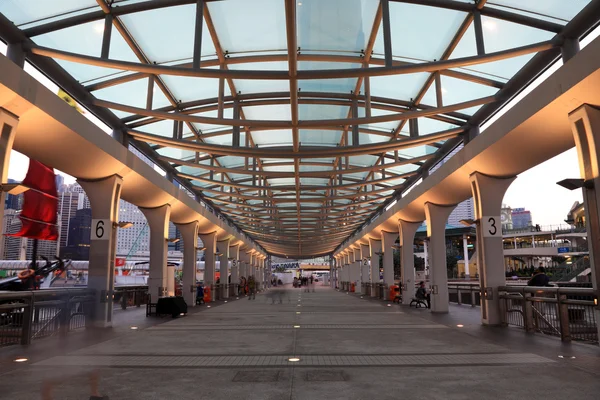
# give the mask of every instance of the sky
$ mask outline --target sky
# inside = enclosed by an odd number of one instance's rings
[[[567,213],[575,201],[582,201],[582,194],[581,190],[570,191],[557,185],[556,182],[568,178],[580,178],[576,149],[573,148],[533,168],[522,173],[511,185],[505,195],[503,203],[513,208],[522,207],[531,211],[534,224],[538,224],[542,226],[564,224]],[[28,165],[28,158],[20,153],[13,150],[11,154],[8,177],[20,181],[24,178]],[[65,174],[57,172],[65,177],[65,183],[69,184],[75,182],[75,178]]]

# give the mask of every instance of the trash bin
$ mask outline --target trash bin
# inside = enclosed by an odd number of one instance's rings
[[[389,300],[394,301],[395,298],[401,294],[399,285],[391,285],[389,289]]]
[[[211,300],[211,290],[210,286],[206,286],[204,287],[204,291],[203,298],[205,303],[209,303]]]
[[[355,292],[355,284],[353,281],[350,286],[350,292]]]

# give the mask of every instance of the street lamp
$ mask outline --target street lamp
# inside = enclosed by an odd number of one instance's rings
[[[583,188],[590,189],[594,187],[593,181],[589,180],[587,181],[583,179],[573,178],[568,178],[570,179],[565,179],[556,183],[559,185],[569,190],[573,190]]]

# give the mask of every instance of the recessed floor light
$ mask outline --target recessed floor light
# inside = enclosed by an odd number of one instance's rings
[[[387,307],[391,307],[391,304],[387,304]]]
[[[225,300],[224,303],[227,303],[229,301]]]
[[[558,355],[558,358],[564,358],[564,356],[562,355]]]
[[[464,325],[462,324],[457,324],[456,326],[460,328],[464,327]]]
[[[211,308],[210,304],[209,306],[208,304],[207,308]]]
[[[139,328],[137,326],[133,326],[129,328],[132,330],[136,330]]]
[[[295,325],[292,327],[296,328],[300,328],[300,325]]]
[[[180,316],[186,315],[184,313],[180,313]]]
[[[298,303],[297,307],[301,307],[300,303],[299,305]]]
[[[28,359],[26,358],[18,358],[14,360],[14,362],[18,362],[19,363],[28,361]]]
[[[301,312],[296,312],[296,314],[301,314]]]
[[[299,362],[300,360],[300,358],[294,357],[290,358],[287,360],[290,362]]]
[[[238,297],[236,297],[236,300],[240,298]]]

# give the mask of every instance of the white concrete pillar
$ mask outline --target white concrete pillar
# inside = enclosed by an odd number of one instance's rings
[[[361,290],[361,262],[362,264],[361,256],[361,252],[360,247],[355,247],[357,248],[353,248],[354,254],[354,262],[351,268],[352,274],[352,278],[351,282],[355,283],[355,292],[360,294]]]
[[[240,276],[240,243],[233,245],[232,244],[229,248],[230,257],[231,261],[231,283],[233,290],[234,295],[237,295],[238,291],[239,282]]]
[[[199,223],[198,221],[193,221],[186,224],[176,224],[176,225],[180,232],[183,240],[183,268],[182,272],[183,276],[182,283],[182,290],[184,299],[189,306],[196,306],[196,295],[197,291],[196,286],[196,272],[197,250],[197,246]]]
[[[584,180],[583,191],[583,197],[585,205],[585,213],[591,271],[591,276],[593,287],[596,291],[600,290],[600,110],[589,105],[585,104],[569,114],[569,118],[577,149],[580,171],[580,177]],[[595,317],[600,337],[600,305],[595,308]]]
[[[378,239],[369,238],[370,251],[371,257],[370,265],[371,271],[370,270],[371,278],[371,283],[375,284],[380,282],[380,261],[382,254],[382,241]],[[376,297],[377,293],[376,286],[372,285],[371,293],[371,297]]]
[[[249,255],[246,251],[245,249],[240,249],[240,254],[239,256],[240,260],[239,269],[240,267],[239,278],[243,277],[247,279],[248,276],[247,271],[247,267],[249,260]]]
[[[480,286],[482,294],[481,303],[482,323],[488,325],[497,325],[501,323],[501,319],[498,295],[498,287],[506,284],[502,230],[500,217],[503,198],[506,191],[516,177],[506,178],[494,178],[475,171],[470,177],[474,203],[475,216],[477,221],[477,250]]]
[[[362,243],[360,244],[361,260],[361,269],[360,273],[361,277],[361,293],[366,294],[366,285],[370,285],[371,280],[370,273],[370,268],[371,256],[369,243],[364,244]],[[365,284],[365,291],[362,290],[362,284]]]
[[[150,241],[149,245],[150,253],[150,260],[148,286],[153,302],[157,297],[165,296],[174,291],[174,281],[170,283],[167,277],[167,262],[169,223],[171,208],[169,204],[154,208],[139,208],[146,218],[150,232]]]
[[[446,206],[433,204],[429,202],[425,204],[425,211],[427,222],[427,232],[430,242],[429,250],[430,264],[431,306],[431,311],[440,313],[448,312],[449,306],[446,253],[446,246],[445,229],[448,218],[455,206]]]
[[[221,241],[217,241],[217,247],[218,251],[221,255],[219,257],[220,265],[219,270],[220,274],[221,292],[221,299],[228,299],[228,291],[227,286],[229,279],[229,259],[230,237],[225,240]]]
[[[464,261],[465,279],[469,279],[470,277],[469,264],[468,247],[468,242],[467,235],[463,233],[463,241],[464,257]]]
[[[93,181],[76,180],[85,191],[90,201],[92,216],[92,232],[90,246],[88,272],[88,288],[96,290],[93,319],[89,321],[89,326],[100,327],[107,327],[112,326],[112,315],[113,311],[112,298],[112,293],[114,289],[114,278],[116,247],[116,225],[119,221],[118,217],[120,196],[122,184],[122,178],[114,175],[101,180]],[[157,299],[155,294],[153,299]]]
[[[14,115],[0,108],[0,176],[1,180],[0,183],[6,183],[8,178],[8,173],[11,153],[18,124],[18,118]],[[3,219],[4,217],[4,206],[6,199],[6,192],[0,190],[0,203],[2,206],[2,212],[0,212],[0,231],[4,225]],[[0,249],[4,249],[4,235],[0,235]]]
[[[215,255],[217,247],[216,242],[216,232],[205,233],[200,233],[199,236],[201,239],[205,248],[204,253],[205,262],[204,273],[204,287],[208,288],[215,283],[215,269],[216,259]],[[213,293],[211,293],[211,299],[214,299],[215,297]]]
[[[403,289],[402,304],[410,304],[410,302],[414,296],[415,288],[414,248],[414,240],[417,229],[421,226],[422,222],[411,222],[399,219],[399,236],[400,252],[401,280]]]
[[[394,284],[394,275],[393,256],[393,252],[396,240],[400,237],[398,232],[390,232],[382,231],[383,262],[383,281],[385,285],[390,286]],[[387,290],[385,299],[388,295]]]
[[[428,253],[429,255],[428,249],[428,245],[429,241],[426,237],[423,241],[423,246],[424,250],[423,254],[424,258],[424,266],[426,271],[429,271],[429,258]]]

